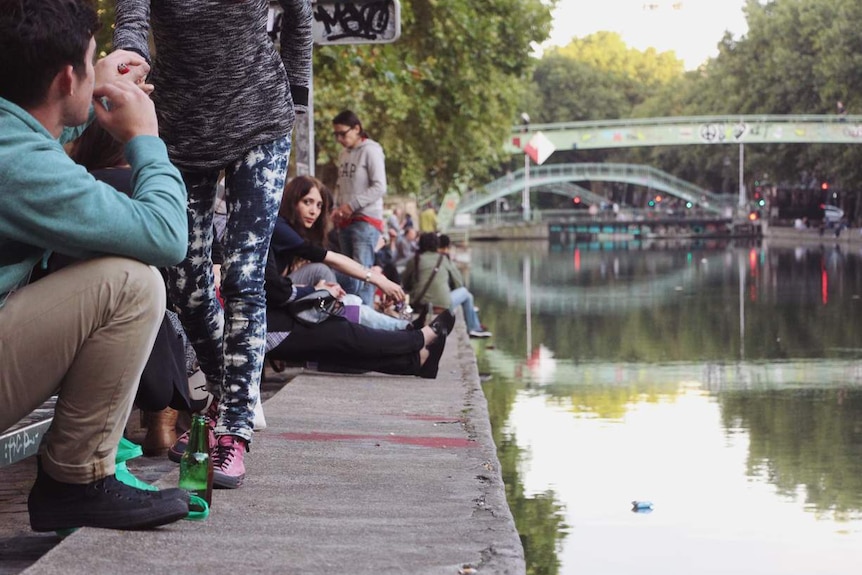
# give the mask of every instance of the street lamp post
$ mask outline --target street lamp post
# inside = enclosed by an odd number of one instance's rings
[[[524,157],[524,188],[522,194],[522,203],[523,221],[530,221],[530,207],[529,188],[530,184],[529,180],[530,176],[530,159],[525,150]],[[525,111],[521,115],[523,130],[525,138],[529,130],[530,117]]]
[[[739,191],[738,206],[740,210],[744,209],[746,202],[746,195],[744,181],[744,143],[739,143],[739,182],[738,180]]]

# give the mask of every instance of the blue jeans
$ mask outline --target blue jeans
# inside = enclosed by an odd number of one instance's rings
[[[188,191],[189,247],[186,259],[168,270],[170,300],[175,306],[212,392],[220,401],[216,434],[231,434],[250,441],[252,436],[253,408],[259,395],[260,379],[263,366],[266,329],[264,273],[269,245],[284,186],[291,143],[288,136],[252,149],[225,168],[225,196],[228,214],[223,244],[224,260],[221,270],[221,294],[224,300],[224,310],[216,298],[212,265],[213,213],[219,170],[181,172]]]
[[[379,312],[372,307],[361,304],[360,298],[353,294],[348,294],[342,300],[346,306],[359,306],[359,324],[376,329],[391,331],[404,330],[411,324],[407,320],[398,318]]]
[[[339,230],[340,252],[368,268],[374,265],[375,257],[375,249],[381,234],[373,225],[363,221],[354,221],[346,227]],[[338,276],[345,291],[359,296],[365,305],[373,306],[374,286],[357,279],[344,276]]]
[[[465,286],[452,290],[450,294],[451,300],[450,311],[455,312],[456,308],[461,305],[468,331],[481,331],[481,324],[478,315],[475,310],[473,296]]]

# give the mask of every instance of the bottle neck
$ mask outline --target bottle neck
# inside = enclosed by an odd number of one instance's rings
[[[209,450],[207,429],[205,416],[201,415],[195,415],[192,419],[192,424],[188,447],[194,452],[208,452]]]

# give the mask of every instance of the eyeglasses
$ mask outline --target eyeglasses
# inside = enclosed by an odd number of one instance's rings
[[[347,128],[349,129],[338,131],[333,131],[333,135],[337,138],[341,138],[343,137],[353,129],[354,128]]]

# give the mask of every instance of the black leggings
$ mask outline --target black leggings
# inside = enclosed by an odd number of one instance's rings
[[[401,375],[418,375],[420,367],[419,351],[424,348],[424,337],[421,331],[391,331],[375,329],[353,323],[339,317],[334,317],[312,327],[292,322],[283,311],[268,309],[269,329],[274,332],[273,324],[284,325],[285,319],[293,324],[286,339],[268,353],[270,358],[294,363],[317,362],[321,370],[327,370],[330,366],[362,371],[372,371]]]
[[[149,358],[142,373],[135,400],[136,406],[145,411],[160,411],[168,407],[180,410],[189,410],[190,406],[185,351],[182,340],[168,319],[164,317],[156,338]]]

